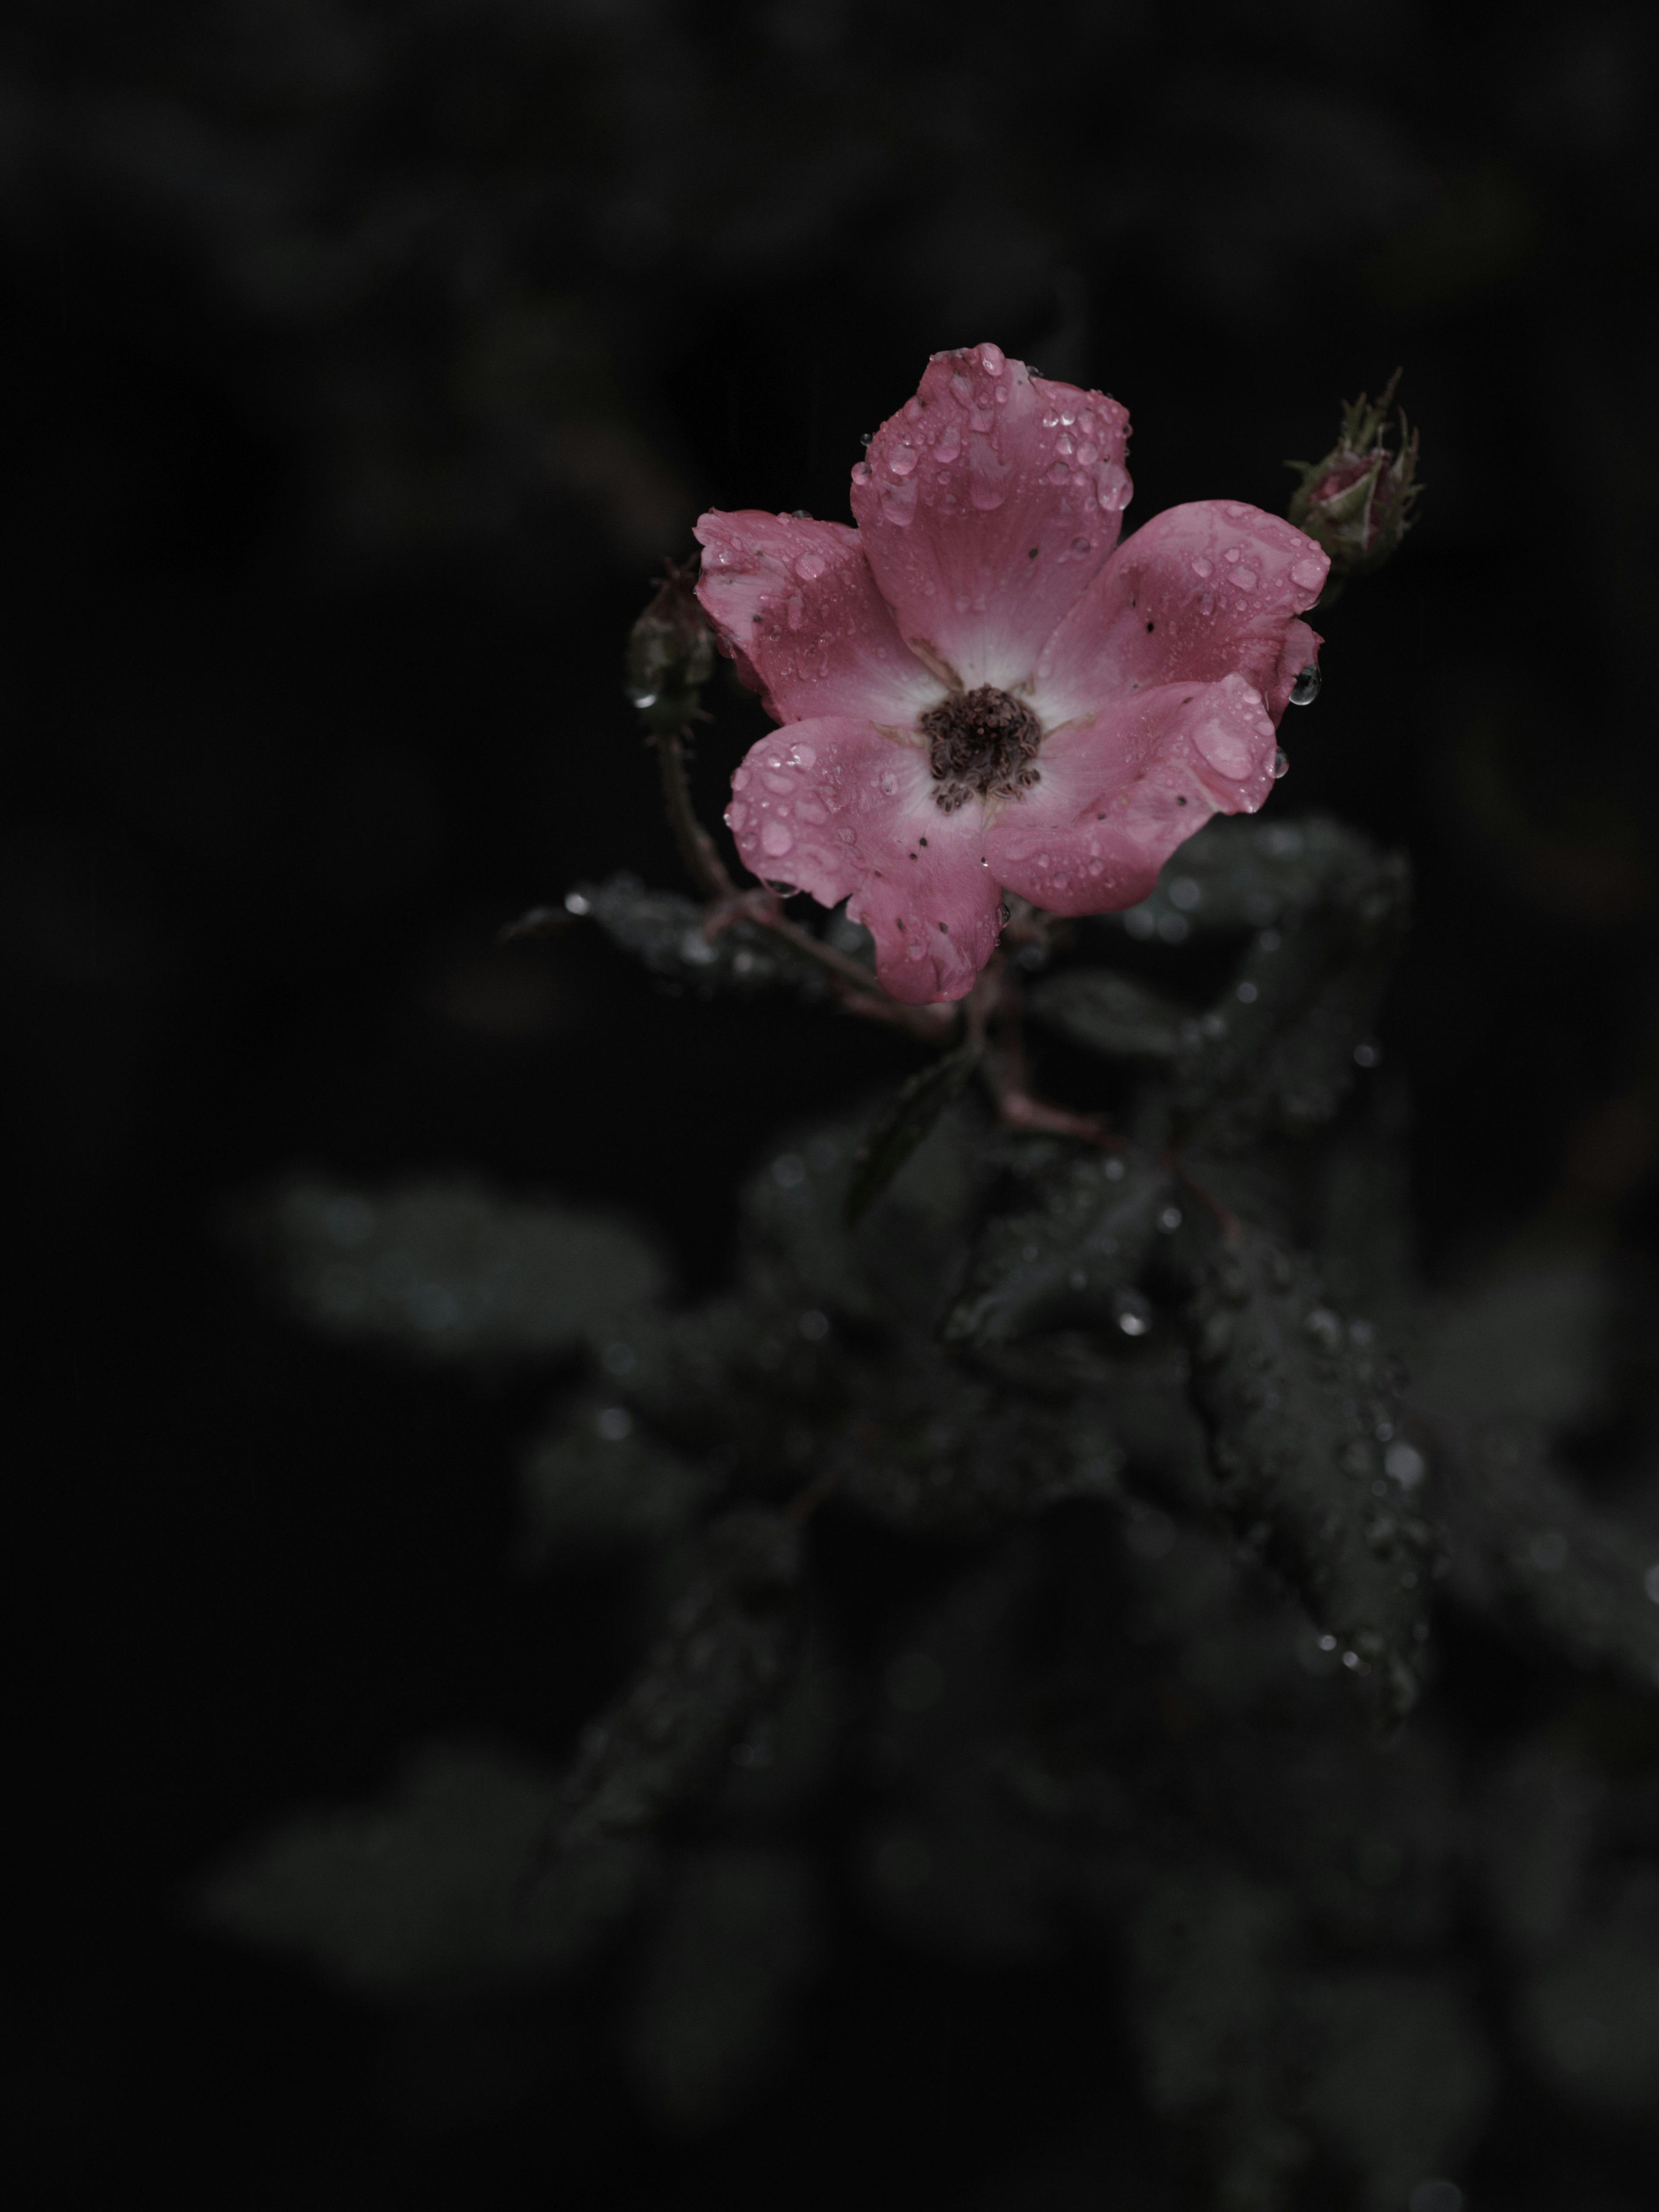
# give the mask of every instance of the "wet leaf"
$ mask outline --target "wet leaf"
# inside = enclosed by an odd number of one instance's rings
[[[919,1350],[911,1358],[871,1374],[855,1419],[824,1462],[841,1497],[890,1525],[935,1534],[969,1535],[1035,1513],[1071,1497],[1115,1497],[1124,1455],[1104,1403],[1079,1396],[1065,1405],[1048,1407],[1016,1397],[936,1352]]]
[[[1257,930],[1282,923],[1288,915],[1311,910],[1341,895],[1346,884],[1376,862],[1376,848],[1359,833],[1328,817],[1314,814],[1292,822],[1218,817],[1176,850],[1149,898],[1109,920],[1134,939],[1179,943],[1193,935]]]
[[[1168,1062],[1176,1057],[1191,1009],[1130,977],[1107,969],[1076,969],[1042,978],[1030,988],[1028,1002],[1032,1017],[1079,1045],[1105,1058]]]
[[[1139,1309],[1123,1307],[1123,1294],[1136,1282],[1173,1196],[1169,1172],[1140,1153],[1074,1158],[1044,1178],[1039,1206],[989,1220],[973,1252],[964,1286],[946,1322],[944,1334],[950,1342],[1001,1342],[1071,1320],[1130,1319],[1129,1333],[1141,1333],[1133,1324]]]
[[[704,907],[683,895],[649,889],[624,872],[600,884],[583,883],[568,896],[565,906],[574,915],[592,918],[620,948],[641,962],[653,974],[709,997],[720,992],[753,997],[787,988],[811,1001],[830,995],[823,971],[775,937],[748,922],[740,922],[710,937],[704,934]]]
[[[1350,1325],[1332,1308],[1309,1260],[1247,1225],[1216,1243],[1200,1274],[1191,1307],[1197,1400],[1210,1430],[1217,1499],[1238,1541],[1278,1571],[1337,1648],[1382,1718],[1396,1719],[1414,1703],[1431,1537],[1411,1497],[1422,1462],[1383,1451],[1401,1418],[1390,1364],[1367,1323]]]
[[[1321,913],[1296,927],[1267,928],[1255,939],[1233,988],[1206,1013],[1189,1024],[1176,1071],[1176,1113],[1204,1146],[1224,1152],[1242,1151],[1265,1134],[1302,1135],[1334,1116],[1355,1079],[1359,1056],[1371,1049],[1370,1035],[1410,914],[1410,877],[1402,858],[1370,856]]]
[[[781,1684],[793,1641],[791,1597],[799,1565],[800,1530],[781,1513],[749,1509],[729,1513],[711,1525],[700,1541],[663,1632],[622,1692],[585,1732],[578,1759],[562,1794],[555,1840],[563,1852],[648,1828],[661,1814],[717,1776],[739,1732]]]
[[[848,1186],[844,1215],[848,1227],[858,1224],[969,1082],[982,1055],[982,1043],[969,1037],[908,1079],[859,1149]]]

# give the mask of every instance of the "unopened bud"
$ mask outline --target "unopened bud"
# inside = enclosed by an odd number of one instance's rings
[[[678,731],[699,715],[701,690],[714,672],[714,640],[695,597],[695,567],[690,562],[682,567],[670,562],[650,604],[632,627],[626,656],[625,683],[629,699],[653,734],[666,735]]]
[[[1398,451],[1389,448],[1387,418],[1399,379],[1398,370],[1374,406],[1364,394],[1345,409],[1341,432],[1335,447],[1317,464],[1288,463],[1303,478],[1286,510],[1290,520],[1325,550],[1332,568],[1322,600],[1327,605],[1349,578],[1375,571],[1394,553],[1410,525],[1422,488],[1415,480],[1419,440],[1400,412]]]

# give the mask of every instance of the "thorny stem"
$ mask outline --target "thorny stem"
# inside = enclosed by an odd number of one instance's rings
[[[687,732],[659,733],[653,740],[657,750],[666,812],[670,825],[687,869],[697,888],[710,901],[731,899],[736,889],[711,836],[698,820],[692,803],[685,765],[684,743]]]
[[[988,1019],[995,1019],[997,1035],[981,1066],[1000,1126],[1013,1129],[1070,1137],[1103,1152],[1119,1156],[1148,1149],[1110,1131],[1102,1119],[1051,1105],[1033,1096],[1027,1087],[1027,1065],[1024,1038],[1024,992],[1014,964],[998,954],[967,1004],[970,1032],[983,1035]],[[1201,1182],[1176,1151],[1167,1147],[1149,1153],[1211,1214],[1224,1235],[1231,1239],[1240,1232],[1239,1218]]]

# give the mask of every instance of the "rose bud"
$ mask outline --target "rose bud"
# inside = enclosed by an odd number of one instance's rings
[[[625,665],[625,687],[630,700],[653,735],[672,735],[701,716],[701,690],[713,674],[715,660],[714,640],[696,597],[696,568],[691,562],[681,566],[669,562],[653,599],[630,631]]]
[[[1348,578],[1372,572],[1391,556],[1411,524],[1422,487],[1415,480],[1419,439],[1400,413],[1400,450],[1389,449],[1385,422],[1401,374],[1397,371],[1375,406],[1364,395],[1345,409],[1340,436],[1334,450],[1317,464],[1288,463],[1303,478],[1287,508],[1288,519],[1329,555],[1332,572],[1323,599],[1328,606]]]

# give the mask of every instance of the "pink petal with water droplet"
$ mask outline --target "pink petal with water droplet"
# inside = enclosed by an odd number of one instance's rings
[[[850,916],[869,928],[875,941],[878,976],[892,996],[908,1004],[926,1004],[963,997],[994,951],[1000,925],[1000,891],[983,864],[983,809],[973,801],[949,816],[939,811],[926,754],[919,746],[897,743],[866,721],[826,717],[791,726],[790,739],[810,738],[811,767],[789,765],[806,747],[791,750],[775,733],[758,742],[747,757],[751,793],[763,777],[771,796],[764,805],[734,804],[726,817],[744,864],[768,881],[792,884],[829,908],[846,898]],[[791,783],[793,796],[775,788]]]
[[[811,716],[850,714],[906,724],[941,694],[939,683],[908,651],[865,559],[858,532],[846,526],[752,511],[709,512],[699,518],[695,532],[706,552],[696,593],[724,648],[779,722],[791,723]]]
[[[1030,676],[1041,644],[1109,555],[1130,489],[1123,463],[1128,428],[1127,410],[1102,395],[1031,376],[1021,363],[1007,361],[1001,374],[986,368],[984,347],[939,356],[929,363],[915,400],[878,430],[869,448],[869,480],[854,478],[851,501],[876,582],[924,659],[956,669],[965,686],[1014,687]],[[903,514],[895,507],[891,465],[925,442],[933,465],[905,478]],[[1086,467],[1062,462],[1059,443],[1085,434],[1097,457]],[[1091,542],[1085,557],[1070,552],[1080,535]],[[994,401],[998,383],[1008,391],[1006,404]]]
[[[985,848],[991,872],[1002,885],[1053,913],[1075,915],[1115,910],[1145,898],[1170,854],[1217,811],[1255,811],[1272,788],[1275,734],[1262,695],[1241,675],[1231,674],[1217,683],[1188,682],[1157,687],[1103,708],[1091,721],[1075,724],[1046,738],[1039,756],[1040,781],[1021,799],[1002,802],[986,835]]]
[[[1231,503],[1206,501],[1164,511],[1122,543],[1055,630],[1042,653],[1034,704],[1049,728],[1154,685],[1187,681],[1217,682],[1237,672],[1266,697],[1276,719],[1290,690],[1277,681],[1286,639],[1297,614],[1317,598],[1328,562],[1314,543],[1284,520]],[[1257,579],[1247,599],[1207,594],[1201,579],[1237,546]]]

